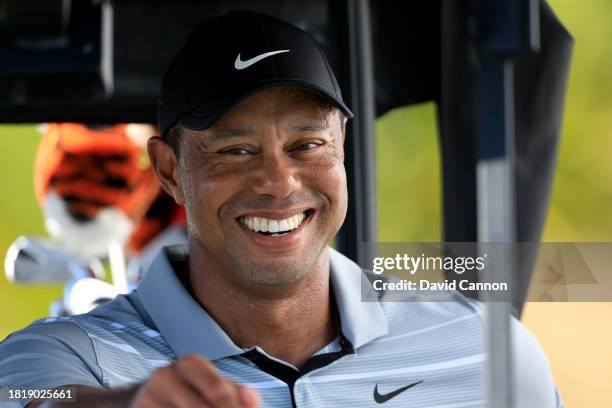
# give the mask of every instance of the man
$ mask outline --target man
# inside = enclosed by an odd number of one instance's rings
[[[361,302],[362,273],[356,264],[327,246],[343,222],[347,207],[346,177],[343,162],[346,119],[353,115],[343,102],[336,79],[320,49],[306,33],[286,23],[257,13],[235,12],[203,24],[193,34],[165,73],[159,107],[160,138],[149,140],[150,159],[163,188],[186,209],[189,231],[189,247],[165,249],[146,273],[137,290],[84,315],[56,320],[42,320],[9,337],[0,348],[0,386],[11,389],[76,386],[76,404],[66,406],[195,407],[369,407],[380,404],[390,407],[485,407],[483,383],[485,363],[482,341],[482,318],[478,304],[455,295],[455,302]],[[513,320],[513,344],[517,352],[515,385],[520,407],[553,407],[559,405],[545,356],[521,324]]]

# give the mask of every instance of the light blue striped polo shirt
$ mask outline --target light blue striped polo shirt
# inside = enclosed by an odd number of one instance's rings
[[[185,261],[187,254],[185,247],[173,247],[162,250],[136,289],[127,295],[122,295],[86,314],[71,317],[42,319],[11,335],[0,344],[0,387],[7,389],[42,389],[73,383],[108,388],[121,387],[145,381],[153,371],[188,353],[197,353],[212,361],[222,374],[236,383],[248,384],[260,393],[263,407],[367,407],[454,408],[485,407],[485,355],[481,304],[452,292],[453,301],[424,302],[414,299],[403,302],[363,302],[361,291],[366,276],[354,262],[330,248],[330,269],[331,283],[341,319],[341,337],[314,355],[301,369],[269,356],[261,348],[243,349],[235,345],[215,321],[188,293],[174,273],[172,262]],[[518,320],[512,319],[515,399],[519,408],[553,408],[562,406],[551,376],[548,361],[534,338]],[[17,403],[0,402],[0,406],[25,406],[28,400]]]

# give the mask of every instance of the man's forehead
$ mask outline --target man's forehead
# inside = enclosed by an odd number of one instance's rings
[[[257,126],[247,125],[243,127],[239,124],[224,123],[210,128],[202,132],[201,134],[205,141],[210,142],[221,141],[229,139],[246,137],[251,136],[256,136],[267,130]],[[330,130],[331,128],[329,121],[323,120],[305,120],[292,123],[286,129],[293,133],[306,132],[317,132]]]

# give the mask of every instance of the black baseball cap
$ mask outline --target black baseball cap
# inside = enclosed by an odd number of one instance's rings
[[[227,14],[201,23],[192,33],[184,46],[177,54],[164,74],[158,106],[158,125],[162,138],[177,123],[190,130],[202,130],[208,128],[226,112],[245,98],[263,89],[277,85],[291,85],[304,88],[321,96],[337,107],[349,118],[354,116],[343,101],[339,85],[323,52],[311,36],[302,30],[284,21],[255,12],[245,11],[234,11]]]

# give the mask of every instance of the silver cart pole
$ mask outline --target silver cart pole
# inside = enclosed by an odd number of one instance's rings
[[[479,105],[479,128],[480,148],[477,169],[478,225],[478,240],[484,243],[507,243],[508,247],[501,250],[494,250],[488,261],[488,279],[514,282],[517,275],[515,268],[515,259],[512,243],[516,240],[514,164],[514,102],[513,59],[519,54],[539,49],[539,2],[535,0],[479,0],[477,12],[478,49],[480,58]],[[488,355],[487,376],[487,392],[489,408],[513,408],[513,372],[510,323],[511,301],[507,301],[486,301],[486,334]]]
[[[512,62],[483,65],[481,76],[481,103],[486,104],[483,111],[495,117],[486,117],[482,119],[481,137],[486,138],[481,143],[496,142],[504,146],[504,154],[492,157],[481,157],[477,166],[478,232],[479,241],[485,243],[512,243],[515,239],[515,223],[513,165],[512,145],[513,141],[513,123]],[[489,408],[513,408],[511,374],[512,370],[510,332],[511,302],[487,301],[485,296],[486,313],[487,369],[488,376],[487,389]],[[515,276],[514,265],[514,258],[507,249],[500,251],[496,249],[488,256],[488,280],[512,281],[509,277]]]

